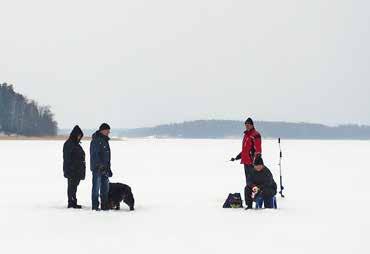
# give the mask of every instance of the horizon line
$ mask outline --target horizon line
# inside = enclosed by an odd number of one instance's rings
[[[319,125],[320,125],[333,128],[337,127],[346,126],[355,126],[366,127],[370,127],[370,125],[369,124],[349,123],[341,123],[330,125],[332,124],[327,124],[315,122],[303,121],[290,121],[258,120],[254,120],[255,123],[261,123],[265,122],[274,123],[300,124]],[[189,123],[193,122],[204,121],[215,121],[236,122],[245,122],[242,120],[236,120],[216,119],[200,119],[196,120],[188,120],[180,122],[176,122],[164,123],[150,126],[136,127],[112,127],[113,130],[122,129],[128,130],[137,129],[150,128],[154,128],[160,126]],[[73,128],[75,125],[67,127],[58,127],[58,130],[61,130]],[[85,128],[81,128],[87,130],[92,130],[100,128],[98,127],[89,127]]]

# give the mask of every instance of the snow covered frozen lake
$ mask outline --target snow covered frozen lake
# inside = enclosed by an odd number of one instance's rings
[[[137,203],[135,212],[129,212],[124,205],[122,211],[92,212],[90,203],[91,175],[87,169],[87,179],[80,184],[78,198],[84,209],[79,211],[66,209],[66,182],[62,173],[62,141],[0,141],[0,191],[1,195],[0,210],[0,240],[2,253],[131,253],[260,253],[370,253],[368,240],[370,236],[370,141],[283,141],[284,160],[283,171],[286,190],[286,199],[278,198],[279,210],[269,210],[251,211],[222,209],[222,205],[229,192],[244,192],[244,175],[242,165],[226,161],[238,153],[242,142],[238,140],[133,140],[111,142],[113,175],[112,182],[125,182],[132,187]],[[263,146],[265,163],[272,171],[278,184],[278,145],[276,140],[264,140]],[[89,142],[85,141],[82,145],[88,155]]]

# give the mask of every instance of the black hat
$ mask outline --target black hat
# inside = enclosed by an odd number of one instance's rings
[[[101,124],[101,126],[99,127],[99,131],[105,130],[109,130],[112,128],[106,123],[105,123]]]
[[[264,164],[263,160],[261,156],[259,156],[255,159],[254,164],[255,166],[260,165],[264,165]]]
[[[254,125],[254,123],[252,119],[250,118],[248,118],[245,122],[245,124],[249,124]]]

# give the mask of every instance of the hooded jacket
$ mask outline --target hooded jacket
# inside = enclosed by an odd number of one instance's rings
[[[79,143],[83,136],[83,132],[77,124],[73,129],[68,140],[64,143],[63,150],[63,169],[65,178],[74,179],[84,180],[85,178],[86,170],[85,153],[83,149]],[[78,136],[81,136],[81,139],[78,139]]]

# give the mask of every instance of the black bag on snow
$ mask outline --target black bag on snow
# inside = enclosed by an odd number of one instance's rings
[[[223,206],[223,208],[243,208],[243,201],[240,193],[233,193],[235,194],[230,193]]]

